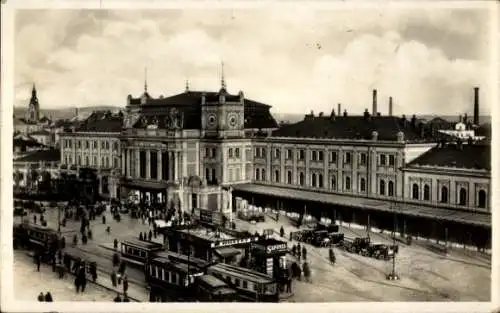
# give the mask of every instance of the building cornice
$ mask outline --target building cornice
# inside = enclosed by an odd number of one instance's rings
[[[435,174],[440,175],[465,176],[472,177],[491,178],[491,172],[487,170],[483,170],[463,168],[449,166],[449,167],[440,166],[420,165],[411,165],[413,166],[403,167],[402,170],[406,172],[421,173]]]

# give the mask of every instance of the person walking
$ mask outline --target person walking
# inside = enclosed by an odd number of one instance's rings
[[[296,257],[295,256],[296,254],[296,250],[297,248],[295,244],[293,244],[292,249],[292,256]]]
[[[38,223],[37,222],[37,217],[35,214],[33,217],[34,224]]]
[[[128,290],[129,285],[128,281],[128,277],[125,275],[124,274],[123,281],[123,291],[124,295],[126,295]]]
[[[37,298],[39,302],[43,302],[45,301],[45,297],[43,293],[41,291]]]
[[[285,233],[283,226],[281,226],[280,231],[280,236],[283,237],[284,237]]]
[[[141,231],[139,235],[139,240],[143,241],[144,237],[143,239],[143,234]]]
[[[36,255],[36,259],[37,271],[40,272],[41,260],[41,256],[38,252]]]
[[[288,293],[292,293],[292,279],[290,275],[289,274],[286,278],[286,292]]]
[[[152,239],[152,232],[153,231],[149,230],[148,239],[150,242]]]
[[[80,292],[80,288],[81,284],[80,277],[78,275],[75,277],[74,284],[76,289],[76,293],[79,293]]]
[[[115,271],[114,270],[111,274],[111,279],[112,285],[113,287],[117,287],[117,275]]]
[[[336,260],[335,254],[333,250],[333,248],[329,248],[329,256],[330,262],[333,266],[335,264]]]
[[[307,250],[305,246],[303,246],[302,249],[302,256],[305,262],[307,259]]]
[[[115,238],[113,242],[114,249],[117,249],[118,247],[118,240]]]
[[[304,276],[306,280],[306,281],[310,283],[311,281],[311,273],[310,268],[307,262],[304,262],[303,265],[303,270]]]
[[[106,224],[106,217],[103,213],[102,218],[102,224]]]

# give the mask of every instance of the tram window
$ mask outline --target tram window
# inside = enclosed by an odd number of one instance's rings
[[[258,290],[258,285],[259,284],[255,283],[253,285],[253,289],[256,293]]]
[[[240,287],[240,280],[239,279],[235,279],[235,285],[238,287]]]
[[[246,281],[241,282],[243,283],[243,287],[244,289],[248,289],[248,282]]]

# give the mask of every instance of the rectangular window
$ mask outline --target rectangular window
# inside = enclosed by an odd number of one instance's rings
[[[276,159],[280,159],[280,149],[278,148],[277,147],[274,151],[274,158]]]
[[[311,159],[313,161],[317,161],[317,151],[313,151],[315,150],[311,151],[312,152]]]
[[[394,166],[395,164],[395,156],[393,155],[389,155],[389,166]]]
[[[212,182],[216,182],[217,178],[216,177],[216,171],[213,167],[212,170],[212,178],[211,176]]]
[[[98,145],[98,142],[97,141],[93,141],[93,148],[96,149],[97,149]]]
[[[292,159],[292,151],[291,149],[287,149],[286,152],[286,159],[288,160]]]
[[[301,148],[298,152],[299,156],[299,160],[304,160],[305,158],[305,151],[302,149]]]
[[[364,164],[365,166],[367,162],[366,155],[365,153],[361,153],[360,156],[360,165],[364,166]]]
[[[318,161],[323,162],[324,160],[324,152],[322,151],[318,151]]]
[[[233,148],[229,148],[228,152],[229,156],[227,157],[232,158],[233,158]]]
[[[212,148],[211,151],[211,157],[214,158],[216,157],[216,148]]]
[[[330,154],[330,163],[337,163],[337,152],[335,151],[331,151]]]
[[[344,164],[348,164],[347,165],[351,164],[351,154],[350,152],[346,152],[344,158]]]
[[[210,153],[210,149],[209,148],[205,148],[205,156],[206,158],[210,158],[211,157]]]
[[[101,143],[101,149],[105,149],[105,143],[103,140]]]
[[[207,168],[206,167],[205,178],[209,183],[211,181],[210,176],[210,170],[211,169]]]
[[[240,158],[240,148],[235,148],[235,156],[236,158]]]
[[[380,165],[385,166],[386,164],[386,155],[382,154],[380,156]]]

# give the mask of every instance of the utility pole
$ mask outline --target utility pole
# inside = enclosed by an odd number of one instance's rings
[[[389,280],[400,280],[399,276],[396,272],[396,252],[394,249],[396,246],[396,213],[394,203],[393,204],[392,200],[390,204],[393,212],[393,229],[392,233],[393,245],[393,254],[392,271],[385,277]]]

